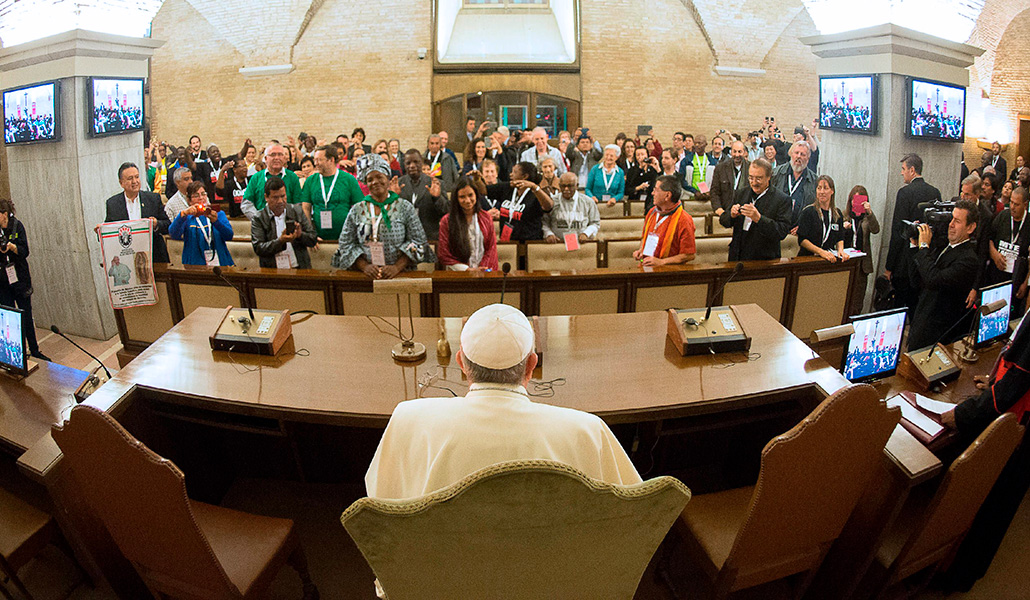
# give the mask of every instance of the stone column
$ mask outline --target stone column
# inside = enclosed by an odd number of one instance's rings
[[[95,138],[86,135],[90,120],[87,111],[88,77],[147,77],[149,58],[162,41],[76,30],[0,50],[0,88],[4,89],[53,80],[60,81],[59,109],[60,141],[7,147],[5,165],[18,218],[24,223],[30,247],[29,263],[34,287],[33,309],[36,326],[44,328],[56,323],[65,332],[106,340],[118,332],[107,294],[106,277],[100,266],[100,249],[93,227],[104,220],[106,198],[120,191],[117,180],[118,165],[130,161],[140,165],[143,174],[143,132]]]
[[[890,24],[835,34],[799,38],[815,53],[817,75],[879,74],[878,109],[879,128],[875,135],[829,131],[821,132],[819,172],[835,178],[837,207],[843,208],[849,191],[856,185],[863,185],[869,190],[871,207],[881,224],[881,233],[872,237],[870,245],[876,274],[882,273],[890,240],[892,218],[897,191],[905,184],[900,173],[902,156],[913,151],[924,160],[923,178],[940,190],[943,199],[948,200],[958,194],[963,143],[928,141],[906,137],[908,99],[907,77],[917,77],[968,87],[968,68],[984,50]],[[867,306],[873,290],[870,283],[867,293]]]

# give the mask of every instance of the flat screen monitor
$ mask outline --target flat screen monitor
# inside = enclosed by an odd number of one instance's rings
[[[19,375],[24,376],[28,374],[27,363],[22,327],[23,319],[22,311],[15,308],[0,306],[0,368]]]
[[[892,376],[896,371],[907,313],[905,307],[871,314],[854,316],[850,319],[855,331],[850,337],[842,365],[842,372],[849,381],[862,382]]]
[[[907,135],[913,138],[953,142],[963,142],[965,138],[965,112],[966,88],[927,80],[911,78],[909,88],[909,119]]]
[[[142,131],[144,127],[144,80],[140,78],[132,79],[94,78],[90,79],[88,98],[89,121],[88,136],[97,136],[114,135]]]
[[[1012,282],[1003,282],[998,284],[986,287],[981,289],[981,306],[1003,299],[1006,303],[1003,308],[989,315],[977,314],[975,347],[982,347],[990,344],[997,340],[1006,336],[1009,332],[1009,324],[1011,312]]]
[[[59,103],[59,83],[55,81],[37,84],[30,86],[10,89],[3,92],[4,131],[4,142],[9,145],[56,141],[60,138]]]
[[[875,134],[877,130],[877,108],[878,78],[874,75],[857,75],[853,76],[822,76],[819,81],[820,99],[819,115],[820,128],[852,133]]]

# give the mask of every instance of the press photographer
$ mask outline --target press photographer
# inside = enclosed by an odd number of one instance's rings
[[[952,327],[966,312],[965,304],[967,292],[973,284],[977,270],[977,256],[974,244],[969,241],[976,230],[979,215],[976,204],[961,199],[952,208],[946,234],[947,243],[939,242],[939,249],[933,238],[941,238],[941,214],[940,203],[926,209],[928,222],[906,225],[906,232],[914,248],[910,248],[912,269],[909,275],[909,283],[919,291],[918,303],[913,314],[907,346],[911,350],[932,345],[942,333]],[[955,327],[957,338],[968,328]],[[952,340],[943,340],[946,344]]]

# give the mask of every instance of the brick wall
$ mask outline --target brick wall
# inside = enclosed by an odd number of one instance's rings
[[[400,137],[404,146],[420,144],[431,127],[431,60],[418,61],[416,48],[431,48],[431,0],[361,3],[327,0],[317,8],[292,51],[293,73],[269,77],[244,78],[237,69],[269,56],[266,48],[240,50],[240,34],[225,16],[235,10],[255,40],[277,38],[287,47],[294,27],[264,31],[259,23],[276,21],[251,18],[244,0],[222,0],[218,3],[181,0],[167,0],[153,21],[153,38],[169,40],[152,58],[152,130],[156,138],[183,145],[194,132],[228,152],[238,150],[246,136],[260,146],[270,138],[284,139],[303,130],[322,139],[363,125],[371,142],[380,137]],[[815,58],[796,38],[817,32],[804,10],[790,23],[760,64],[768,73],[758,78],[721,77],[713,73],[714,57],[698,25],[681,0],[581,0],[583,121],[594,129],[600,139],[612,139],[618,131],[635,132],[636,124],[653,124],[660,139],[669,140],[676,129],[711,135],[720,128],[741,132],[756,127],[764,114],[775,114],[784,130],[800,122],[810,122],[815,113],[817,80],[813,75]],[[741,40],[753,28],[741,20]]]

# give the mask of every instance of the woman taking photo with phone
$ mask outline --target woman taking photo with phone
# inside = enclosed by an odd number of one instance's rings
[[[169,235],[173,240],[183,240],[182,264],[187,265],[233,266],[234,262],[227,248],[226,241],[231,240],[233,236],[232,227],[224,213],[210,206],[203,184],[197,180],[187,186],[187,194],[190,205],[176,216],[169,228]]]

